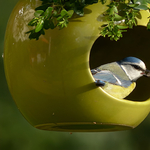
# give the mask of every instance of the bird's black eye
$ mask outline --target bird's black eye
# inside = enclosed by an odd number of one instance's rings
[[[132,65],[135,69],[140,70],[142,70],[142,68],[136,65]]]

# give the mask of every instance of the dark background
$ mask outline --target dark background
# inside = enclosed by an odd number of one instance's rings
[[[36,129],[33,127],[26,121],[17,108],[9,92],[6,81],[4,71],[2,55],[4,48],[4,38],[6,27],[7,22],[10,14],[13,8],[16,4],[18,0],[0,0],[0,150],[59,150],[84,150],[82,149],[89,150],[130,150],[150,150],[150,115],[136,128],[132,130],[127,131],[111,132],[87,133],[75,133],[71,134],[67,132],[60,132],[44,131]]]

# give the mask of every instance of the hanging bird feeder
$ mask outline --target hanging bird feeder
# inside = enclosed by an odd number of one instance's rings
[[[56,29],[52,30],[47,30],[45,35],[40,36],[39,40],[30,40],[25,32],[29,30],[28,22],[32,19],[35,7],[39,6],[40,4],[39,0],[21,0],[16,6],[11,15],[8,23],[5,40],[5,44],[4,61],[6,77],[11,94],[18,108],[22,114],[30,124],[39,129],[55,131],[87,131],[85,132],[94,131],[112,131],[132,129],[139,125],[149,113],[150,107],[150,100],[148,95],[144,101],[134,98],[139,101],[133,101],[125,99],[118,99],[109,95],[103,90],[95,85],[90,69],[102,64],[118,60],[127,56],[133,56],[141,58],[146,64],[149,69],[150,67],[150,59],[148,59],[149,50],[148,48],[150,31],[149,34],[145,27],[148,21],[149,12],[143,11],[141,14],[141,19],[138,19],[138,26],[134,29],[124,34],[123,38],[117,42],[111,41],[107,38],[99,37],[100,27],[103,22],[102,13],[106,10],[106,6],[99,3],[91,5],[86,7],[84,16],[80,17],[74,16],[70,21],[68,27],[61,30]],[[141,90],[134,95],[141,95],[145,91]],[[138,42],[141,42],[141,49],[139,50]]]

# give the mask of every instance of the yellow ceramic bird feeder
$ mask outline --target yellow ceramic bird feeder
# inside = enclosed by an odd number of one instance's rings
[[[5,42],[4,63],[6,76],[9,88],[13,98],[18,108],[22,114],[30,124],[39,129],[55,131],[65,131],[74,132],[87,131],[85,132],[93,131],[97,132],[102,131],[112,131],[132,129],[139,125],[146,117],[149,113],[150,109],[149,88],[149,83],[148,78],[146,81],[141,79],[141,83],[137,83],[137,87],[132,96],[129,98],[134,100],[122,99],[118,99],[109,95],[103,90],[95,85],[90,69],[105,63],[107,63],[121,59],[127,56],[132,56],[137,57],[144,61],[148,68],[150,68],[149,50],[150,32],[146,29],[149,13],[148,11],[141,11],[141,19],[137,19],[137,26],[123,34],[123,38],[116,42],[100,36],[100,27],[104,22],[102,15],[107,8],[99,2],[95,4],[86,7],[84,16],[80,17],[74,16],[70,21],[68,27],[61,30],[55,29],[46,31],[45,35],[41,35],[38,40],[30,40],[28,34],[24,34],[31,28],[27,24],[33,17],[35,11],[34,9],[42,3],[38,0],[20,0],[14,9],[9,20],[6,33]]]

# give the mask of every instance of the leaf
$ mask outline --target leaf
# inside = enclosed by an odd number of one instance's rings
[[[116,6],[114,4],[113,9],[114,13],[118,13],[118,10]]]
[[[61,16],[63,17],[67,15],[68,15],[68,13],[64,8],[61,12]]]
[[[58,21],[62,20],[62,16],[61,16],[57,18]]]
[[[31,30],[30,32],[29,39],[32,40],[30,39],[34,39],[38,40],[41,34],[45,35],[43,34],[45,34],[44,30],[42,30],[36,33],[35,30]]]
[[[43,12],[44,14],[44,11],[42,10],[37,10],[36,12],[35,10],[34,16],[38,18],[38,17],[42,15]]]
[[[67,18],[71,18],[74,13],[74,10],[69,10],[68,13],[69,17]]]
[[[109,15],[113,15],[114,13],[114,12],[113,8],[110,8]]]
[[[147,0],[138,0],[135,2],[141,5],[147,5]]]
[[[44,24],[44,20],[41,19],[41,21],[40,19],[35,29],[36,34],[38,32],[43,28]]]
[[[59,28],[60,29],[64,29],[62,28],[67,27],[68,22],[69,24],[68,20],[63,19],[63,20],[58,23],[57,25]]]
[[[34,18],[27,24],[30,26],[35,26],[37,24],[37,20],[38,19]]]
[[[150,19],[147,25],[147,29],[150,30]]]
[[[148,7],[145,5],[140,5],[136,7],[133,8],[137,9],[141,10],[139,9],[144,10],[148,10]]]
[[[129,26],[118,25],[116,26],[120,29],[127,29],[128,27]]]
[[[140,5],[138,4],[130,4],[127,6],[134,8],[132,7],[136,7]]]
[[[110,6],[109,13],[109,15],[113,15],[114,13],[118,13],[118,10],[116,6],[114,4],[111,8]]]
[[[120,21],[124,19],[123,17],[117,14],[115,14],[114,20],[116,21]]]
[[[50,18],[50,17],[52,14],[53,8],[52,7],[48,7],[45,12],[44,14],[45,18],[46,19]]]
[[[109,24],[104,24],[102,25],[101,26],[101,27],[105,27]]]

